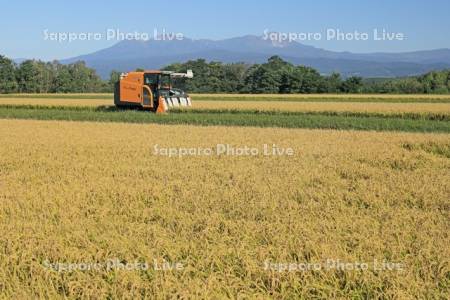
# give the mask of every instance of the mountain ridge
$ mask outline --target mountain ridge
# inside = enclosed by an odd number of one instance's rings
[[[398,77],[418,75],[429,71],[450,68],[450,49],[445,48],[439,49],[392,53],[386,52],[362,53],[355,53],[347,51],[337,52],[295,42],[291,42],[277,45],[271,40],[266,40],[261,37],[250,35],[245,36],[219,40],[213,40],[203,39],[197,40],[185,38],[181,40],[163,41],[150,40],[146,41],[129,40],[121,41],[110,47],[88,54],[62,60],[60,61],[65,64],[83,60],[90,67],[95,68],[102,78],[107,78],[112,70],[127,71],[139,68],[157,69],[173,63],[202,58],[208,61],[220,61],[226,63],[238,62],[249,63],[261,63],[271,56],[278,55],[290,63],[306,65],[317,69],[323,74],[328,74],[332,72],[339,72],[345,77],[355,75],[365,77]]]

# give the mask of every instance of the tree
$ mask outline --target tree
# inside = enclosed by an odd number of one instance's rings
[[[249,92],[256,93],[279,93],[283,90],[289,90],[289,83],[291,78],[289,74],[292,70],[293,66],[287,62],[286,62],[277,56],[273,56],[269,58],[267,63],[260,65],[254,66],[256,67],[250,69],[244,84]]]
[[[314,69],[310,67],[301,66],[297,66],[296,69],[298,74],[303,78],[302,83],[299,90],[297,91],[300,93],[317,93],[319,89],[319,86],[322,80],[322,78],[318,72]]]
[[[391,92],[396,93],[415,94],[419,93],[423,93],[423,85],[415,78],[406,78],[408,79],[404,79],[396,81],[397,82],[390,84],[394,87],[393,88]]]
[[[341,91],[345,93],[361,93],[362,91],[363,84],[362,79],[361,77],[353,76],[348,78],[341,84]]]
[[[223,66],[223,81],[222,79],[223,92],[232,93],[238,93],[243,87],[243,81],[245,77],[246,72],[249,66],[242,63],[235,63],[231,64],[227,64]]]
[[[0,55],[0,93],[12,93],[17,91],[17,87],[18,87],[15,75],[15,65],[12,60]]]
[[[333,72],[332,74],[324,79],[325,83],[324,83],[326,88],[324,92],[329,93],[338,93],[339,91],[339,89],[342,83],[342,80],[340,74],[338,73]]]
[[[109,82],[112,86],[113,85],[120,80],[121,72],[114,70],[110,72],[110,77]]]
[[[17,71],[17,80],[20,93],[40,93],[43,89],[42,82],[43,78],[42,69],[35,60],[27,60],[22,62],[19,67]]]
[[[53,86],[53,92],[58,93],[67,93],[71,92],[73,88],[72,85],[71,75],[67,66],[59,64],[57,64],[55,70],[55,78]]]

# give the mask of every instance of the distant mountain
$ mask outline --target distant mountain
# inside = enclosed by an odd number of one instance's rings
[[[364,77],[394,77],[418,75],[429,71],[450,68],[450,49],[442,49],[401,53],[376,53],[362,54],[347,52],[336,52],[305,45],[295,42],[287,43],[279,43],[256,36],[249,35],[240,37],[216,41],[203,39],[199,40],[188,39],[169,41],[157,41],[153,40],[145,41],[122,41],[108,48],[93,53],[60,61],[64,63],[71,63],[82,60],[97,71],[103,78],[107,78],[112,70],[127,71],[139,68],[157,69],[172,63],[201,58],[211,61],[257,63],[265,62],[271,55],[278,55],[289,62],[314,67],[324,74],[338,72],[345,76],[357,75]]]

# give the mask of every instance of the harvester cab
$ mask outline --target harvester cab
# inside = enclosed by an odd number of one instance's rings
[[[191,99],[189,95],[181,89],[177,89],[173,87],[173,78],[193,78],[193,72],[189,69],[186,73],[177,73],[170,71],[152,71],[132,72],[121,74],[120,80],[116,83],[114,93],[114,102],[117,107],[136,107],[141,108],[159,113],[163,113],[171,108],[178,107],[187,107],[192,105]]]

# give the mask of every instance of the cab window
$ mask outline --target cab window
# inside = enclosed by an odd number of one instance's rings
[[[171,82],[170,75],[162,75],[161,78],[161,87],[164,88],[169,88],[171,84]]]
[[[144,77],[144,84],[150,86],[154,86],[158,84],[158,74],[145,74]]]

